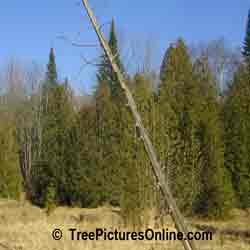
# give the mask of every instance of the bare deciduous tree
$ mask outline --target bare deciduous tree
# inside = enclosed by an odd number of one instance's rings
[[[196,46],[193,46],[191,50],[192,55],[196,58],[202,55],[207,57],[216,79],[217,89],[220,94],[225,90],[232,79],[233,75],[240,65],[241,61],[240,49],[235,49],[229,46],[225,39],[221,38],[207,43],[201,43]]]
[[[29,199],[32,194],[32,186],[31,175],[32,165],[35,159],[38,159],[40,150],[41,140],[41,121],[40,117],[41,89],[40,87],[42,79],[42,70],[40,66],[34,63],[25,67],[16,60],[11,60],[3,73],[3,78],[5,93],[1,98],[7,110],[14,114],[16,123],[17,139],[19,146],[19,160],[25,190]]]

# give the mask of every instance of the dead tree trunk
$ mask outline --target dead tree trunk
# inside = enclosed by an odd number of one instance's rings
[[[19,158],[21,171],[23,179],[25,192],[26,198],[27,200],[31,200],[32,196],[32,190],[31,177],[32,157],[31,153],[32,155],[31,147],[32,147],[29,133],[27,128],[24,128],[22,132],[22,143],[21,148],[19,152]]]
[[[146,150],[150,159],[152,165],[153,171],[159,186],[162,194],[164,198],[169,205],[172,217],[175,223],[176,227],[178,231],[183,233],[186,240],[182,241],[183,245],[186,250],[195,250],[196,248],[193,241],[188,240],[188,231],[183,217],[179,210],[171,192],[168,186],[165,181],[164,174],[161,168],[157,158],[155,150],[150,140],[146,130],[143,125],[142,120],[137,110],[137,106],[129,89],[126,84],[123,76],[118,66],[115,61],[110,48],[107,43],[102,33],[95,17],[91,9],[90,8],[87,0],[81,0],[84,6],[90,19],[94,29],[98,37],[100,43],[104,51],[108,58],[109,62],[117,76],[119,82],[126,96],[128,103],[130,109],[134,118],[144,144]]]

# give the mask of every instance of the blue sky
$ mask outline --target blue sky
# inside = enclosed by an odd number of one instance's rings
[[[150,40],[155,58],[155,68],[159,65],[163,55],[170,42],[174,41],[179,37],[183,37],[188,44],[211,40],[223,37],[234,47],[241,45],[244,38],[246,18],[250,5],[250,1],[244,0],[237,1],[233,0],[212,0],[208,1],[192,0],[159,0],[155,1],[143,0],[89,0],[101,23],[108,23],[114,16],[117,26],[118,32],[124,48],[129,48],[131,41],[139,41],[139,44],[143,44],[143,40]],[[69,77],[73,83],[75,89],[79,91],[90,91],[94,84],[95,79],[94,68],[90,66],[85,68],[79,73],[82,63],[80,56],[82,54],[89,59],[97,57],[100,50],[93,48],[75,48],[57,36],[64,35],[75,40],[80,40],[85,43],[96,43],[96,36],[91,30],[88,20],[79,0],[44,0],[40,1],[30,0],[21,1],[17,0],[1,1],[0,14],[0,64],[2,65],[12,58],[16,58],[24,63],[35,61],[45,66],[48,59],[48,53],[51,46],[55,47],[58,70],[61,77]],[[104,29],[108,30],[107,24]]]

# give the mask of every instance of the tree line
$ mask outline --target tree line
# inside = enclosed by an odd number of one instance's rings
[[[96,87],[90,102],[79,105],[68,80],[58,80],[54,49],[51,49],[46,74],[39,77],[30,74],[25,79],[32,83],[39,83],[30,86],[29,91],[19,84],[20,76],[13,65],[9,67],[7,76],[9,85],[0,95],[0,196],[4,198],[18,198],[21,192],[25,192],[26,198],[38,206],[50,208],[59,205],[87,207],[94,207],[105,204],[120,206],[127,219],[137,220],[145,209],[162,206],[158,188],[153,175],[149,161],[135,123],[127,106],[125,96],[105,55],[101,55],[96,77]],[[127,83],[132,92],[145,125],[154,144],[165,175],[165,179],[177,200],[177,204],[185,214],[224,217],[231,207],[245,208],[250,207],[250,75],[250,14],[241,58],[231,77],[230,84],[223,93],[218,86],[218,74],[211,63],[211,59],[205,49],[197,56],[193,57],[183,39],[179,39],[168,47],[163,59],[159,74],[142,70],[133,75],[126,72],[121,59],[114,21],[112,21],[109,37],[109,45],[117,63],[124,75]],[[157,87],[152,83],[158,81]]]

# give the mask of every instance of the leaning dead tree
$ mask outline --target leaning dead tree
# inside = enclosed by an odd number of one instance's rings
[[[165,181],[164,174],[162,170],[156,155],[156,152],[154,148],[146,130],[142,122],[142,120],[133,97],[130,91],[125,82],[124,77],[115,61],[110,48],[106,41],[98,23],[88,3],[88,0],[82,0],[83,5],[86,10],[95,31],[98,37],[100,44],[104,51],[111,65],[113,70],[116,74],[119,82],[128,102],[128,106],[130,109],[135,120],[136,126],[144,143],[145,148],[152,165],[152,168],[157,181],[161,192],[165,200],[168,204],[170,209],[170,213],[178,231],[183,233],[185,240],[184,238],[182,242],[185,250],[196,250],[194,242],[188,239],[188,230],[183,217],[177,206],[175,199],[174,199],[169,187]]]

